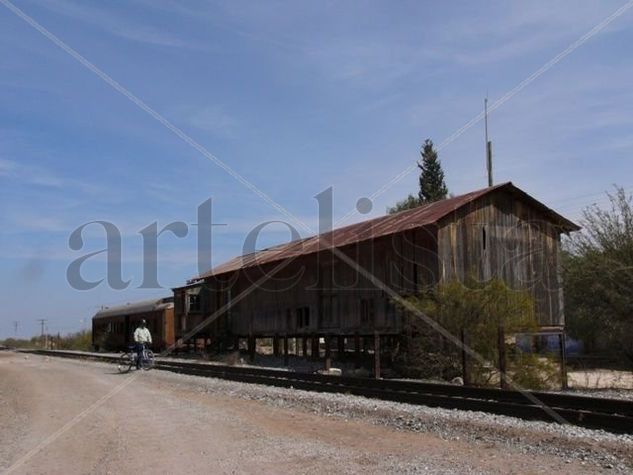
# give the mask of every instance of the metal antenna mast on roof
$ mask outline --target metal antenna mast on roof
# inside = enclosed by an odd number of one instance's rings
[[[487,106],[488,102],[487,96],[484,101],[484,108],[485,130],[486,156],[487,171],[488,181],[488,186],[491,187],[493,186],[492,163],[492,142],[488,138],[488,110]]]

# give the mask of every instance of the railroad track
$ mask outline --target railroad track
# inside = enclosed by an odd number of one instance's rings
[[[234,381],[311,391],[349,394],[388,401],[445,408],[478,411],[527,419],[554,422],[562,420],[574,425],[620,433],[633,433],[633,401],[537,392],[529,392],[530,397],[518,391],[484,388],[464,387],[455,385],[322,375],[252,367],[240,367],[192,362],[180,362],[163,359],[156,362],[156,368],[182,374],[217,378]],[[86,353],[40,350],[34,350],[33,353],[59,357],[93,359],[116,363],[119,358]]]

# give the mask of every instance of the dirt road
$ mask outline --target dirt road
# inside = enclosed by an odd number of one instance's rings
[[[114,366],[99,363],[65,360],[0,352],[0,472],[37,474],[112,473],[425,473],[590,473],[597,468],[550,455],[535,457],[507,447],[478,445],[457,440],[444,440],[433,434],[398,431],[357,420],[327,417],[305,411],[271,407],[263,402],[201,392],[177,375],[156,371],[118,375]],[[116,388],[117,392],[106,400],[102,398]],[[38,450],[44,440],[48,444]]]

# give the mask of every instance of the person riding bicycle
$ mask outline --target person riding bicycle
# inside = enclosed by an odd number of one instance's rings
[[[146,327],[146,321],[144,318],[134,332],[133,336],[135,344],[135,348],[137,355],[136,364],[136,368],[139,369],[141,368],[141,363],[143,356],[143,352],[146,344],[152,344],[152,339],[150,331]]]

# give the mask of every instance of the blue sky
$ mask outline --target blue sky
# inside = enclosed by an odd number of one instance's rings
[[[99,2],[16,0],[14,4],[310,227],[316,227],[317,206],[313,196],[332,185],[335,220],[354,208],[357,198],[370,195],[417,160],[419,146],[426,137],[440,143],[481,112],[485,95],[493,103],[627,2],[623,1],[500,2],[182,2],[139,0]],[[195,227],[185,239],[166,234],[160,237],[159,278],[166,290],[137,289],[142,282],[141,229],[157,220],[160,226],[176,220],[194,224],[198,204],[213,197],[213,222],[225,224],[214,229],[213,256],[215,265],[239,253],[246,233],[261,221],[284,219],[282,214],[85,67],[0,3],[0,287],[2,294],[0,338],[13,335],[13,321],[18,320],[21,337],[38,333],[37,318],[49,318],[49,331],[65,333],[86,325],[97,307],[162,295],[197,273]],[[633,56],[633,7],[490,114],[496,181],[510,180],[568,217],[577,218],[582,208],[594,202],[605,203],[604,192],[616,184],[633,191]],[[90,291],[75,291],[66,281],[66,269],[73,258],[104,247],[103,233],[96,226],[88,227],[82,252],[69,250],[68,236],[77,227],[94,219],[114,222],[123,234],[123,278],[132,280],[128,289],[116,292],[103,284]],[[439,152],[451,192],[457,194],[486,186],[482,123],[476,124]],[[412,172],[375,199],[372,215],[382,214],[387,206],[417,189],[417,176]],[[262,236],[262,245],[288,239],[287,229],[277,224]],[[86,266],[86,279],[103,277],[105,260],[97,258]],[[365,218],[354,214],[347,222]]]

